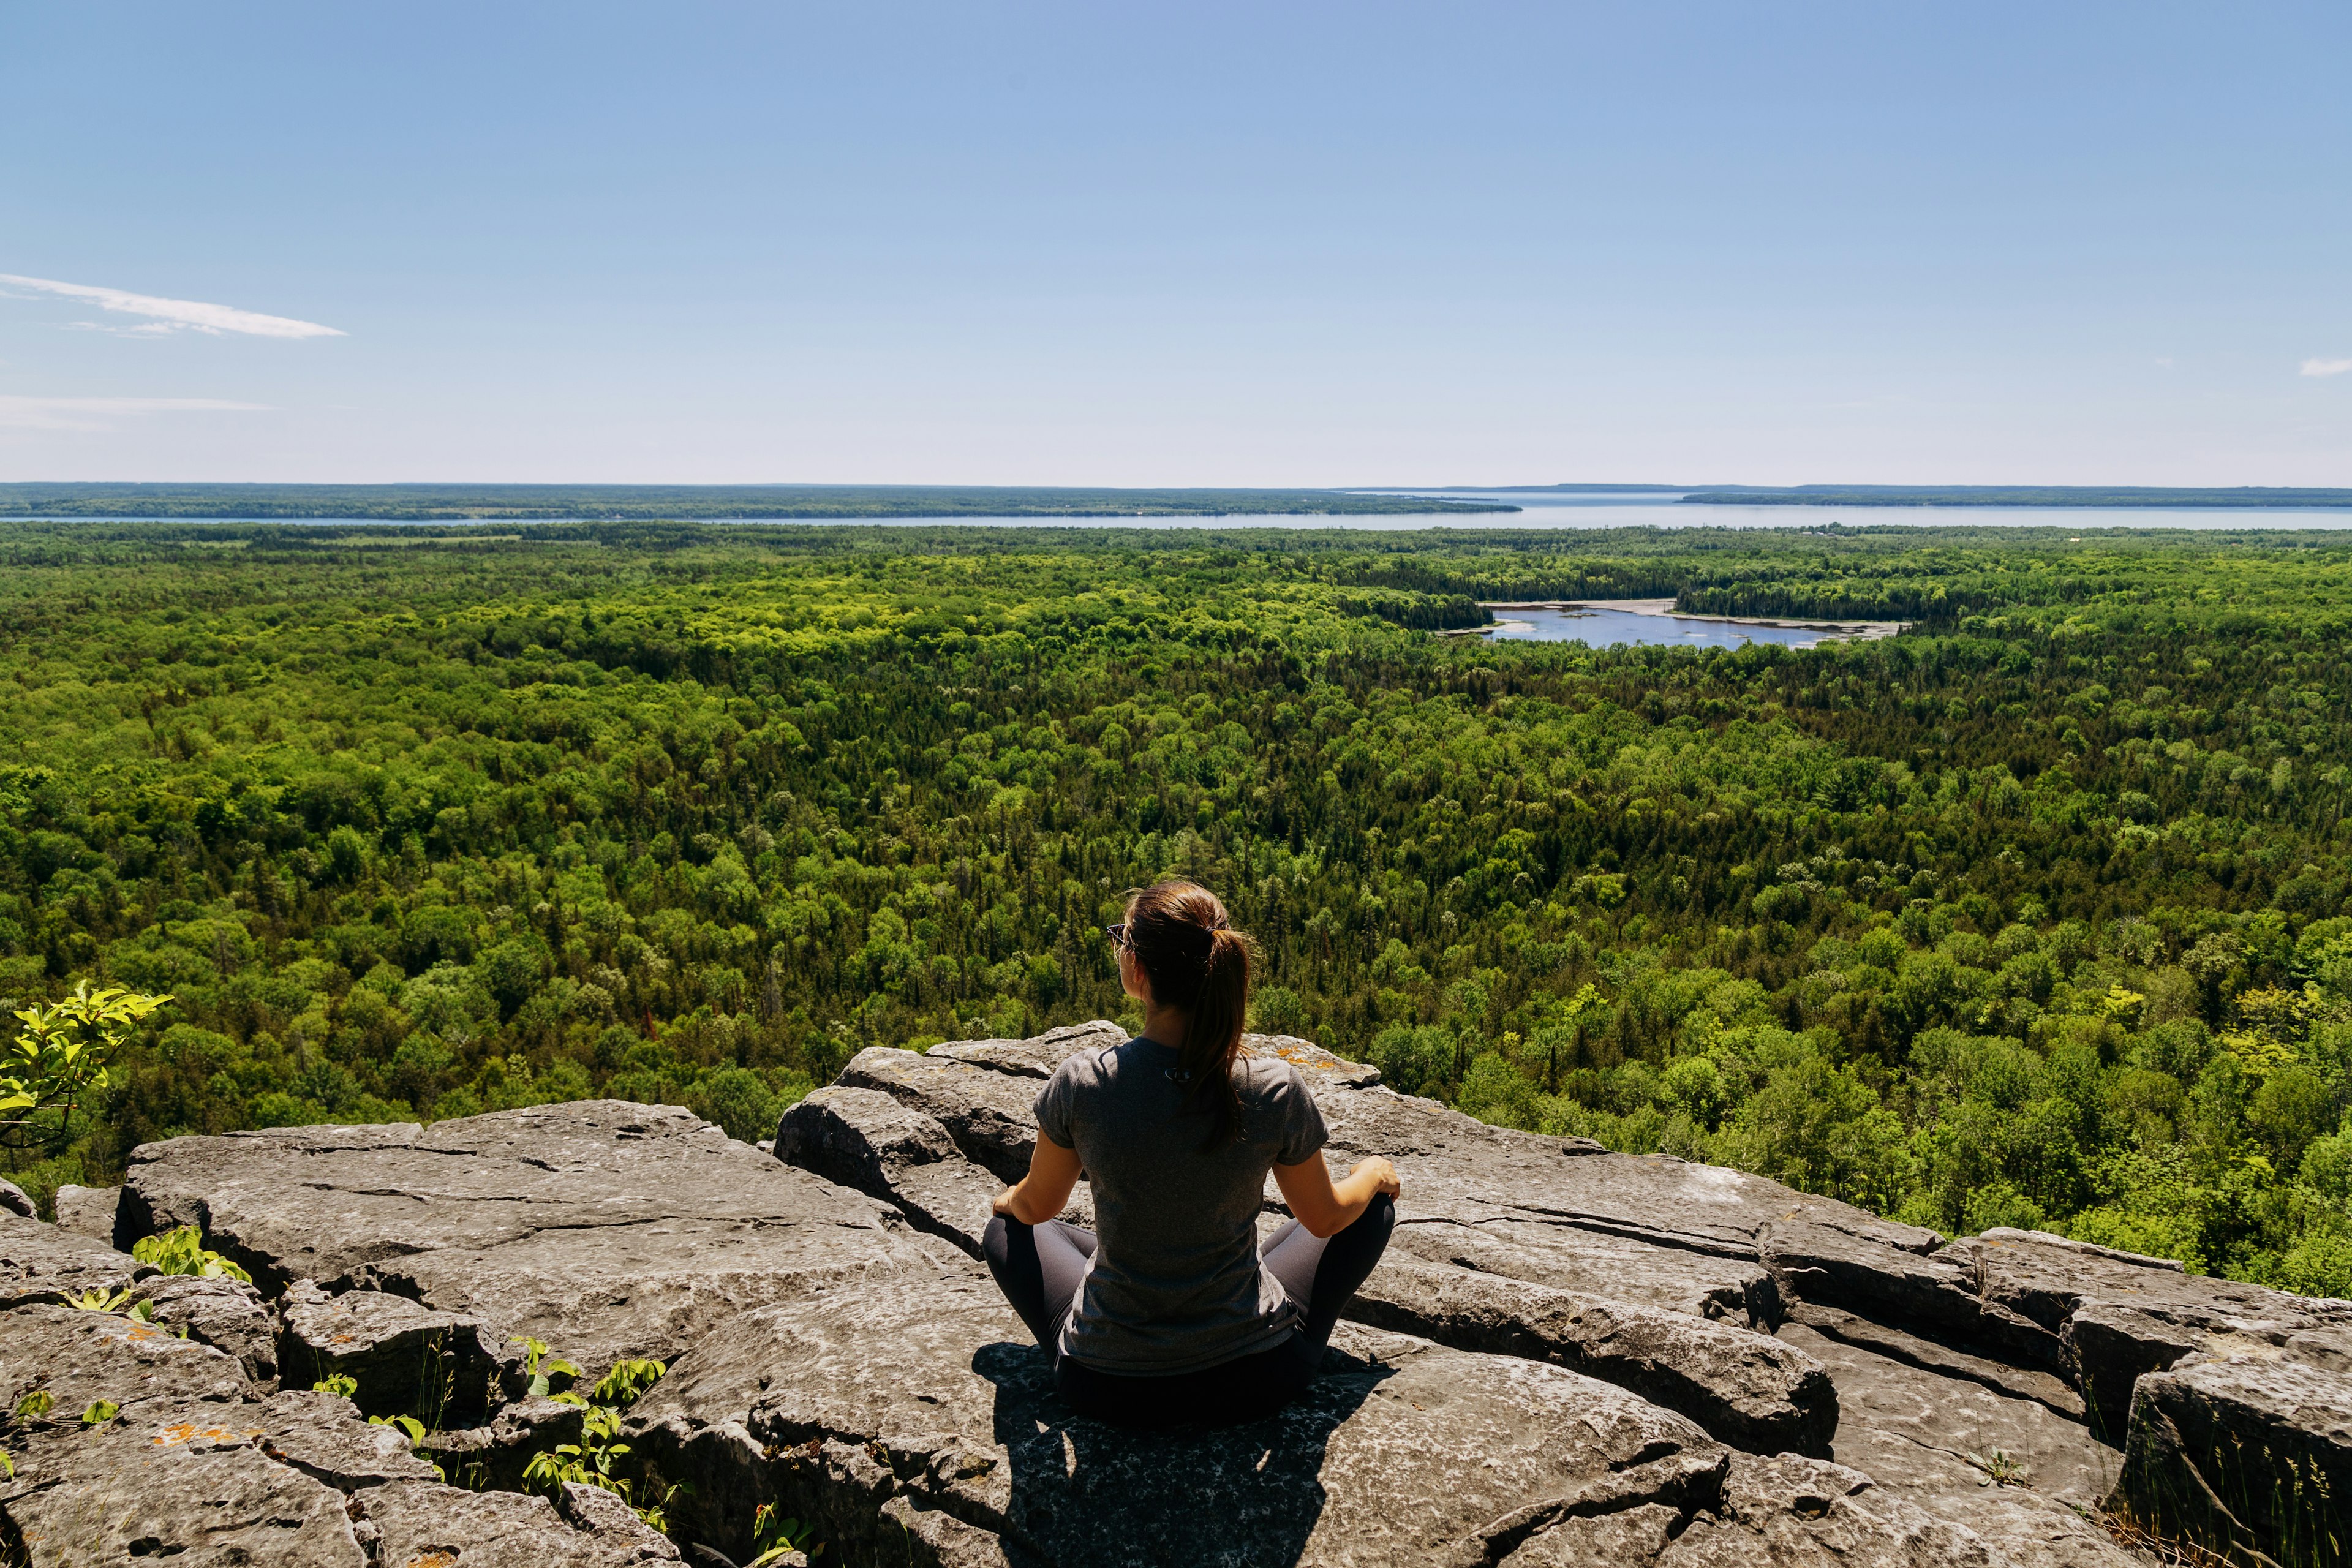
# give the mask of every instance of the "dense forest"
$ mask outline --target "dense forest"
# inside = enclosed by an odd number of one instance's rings
[[[2351,538],[2321,533],[1972,530],[1423,533],[589,525],[471,529],[16,523],[0,526],[0,990],[16,1008],[90,978],[163,993],[106,1102],[9,1173],[31,1192],[112,1179],[140,1141],[257,1125],[438,1117],[593,1094],[686,1103],[748,1139],[863,1046],[1010,1035],[1124,1009],[1102,932],[1128,888],[1172,871],[1217,888],[1264,949],[1256,1022],[1378,1063],[1392,1082],[1502,1123],[1737,1164],[1948,1232],[2033,1225],[2301,1290],[2352,1295]],[[1675,595],[1690,609],[1911,620],[1899,638],[1814,650],[1605,647],[1428,636],[1486,619],[1478,599]]]
[[[914,517],[1224,516],[1234,514],[1369,515],[1517,511],[1510,504],[1319,490],[812,485],[684,486],[590,485],[16,483],[0,483],[0,517],[427,521],[845,519]]]

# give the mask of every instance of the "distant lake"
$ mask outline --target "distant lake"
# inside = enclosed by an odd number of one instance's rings
[[[1485,635],[1484,640],[1575,641],[1596,647],[1621,644],[1634,644],[1706,647],[1737,647],[1755,641],[1805,647],[1821,641],[1825,633],[1814,627],[1755,626],[1727,620],[1647,614],[1615,608],[1548,609],[1494,608],[1498,628]]]
[[[1521,506],[1521,513],[1455,517],[1403,515],[1332,520],[1333,524],[1370,528],[1612,529],[1632,527],[1684,528],[1746,528],[1800,531],[1829,526],[2032,527],[2084,531],[2101,529],[2175,529],[2201,531],[2352,529],[2352,508],[2183,508],[1832,506],[1681,504],[1678,492],[1588,492],[1570,494],[1475,489],[1365,489],[1354,493],[1425,496],[1433,500],[1500,501]],[[1288,525],[1318,525],[1306,520],[1286,519]],[[1197,519],[1160,521],[1197,524]]]

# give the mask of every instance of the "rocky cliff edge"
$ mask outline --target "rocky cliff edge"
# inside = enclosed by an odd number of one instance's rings
[[[2352,1497],[2352,1307],[2189,1276],[2174,1266],[2033,1233],[1997,1231],[1955,1242],[1739,1173],[1496,1129],[1379,1085],[1377,1072],[1292,1037],[1251,1037],[1305,1073],[1332,1131],[1334,1163],[1377,1152],[1396,1162],[1405,1187],[1394,1244],[1349,1312],[1312,1394],[1272,1421],[1219,1431],[1135,1436],[1072,1417],[1052,1394],[1047,1366],[975,1258],[991,1194],[1026,1165],[1034,1092],[1063,1057],[1122,1037],[1100,1023],[1024,1039],[867,1052],[782,1118],[771,1157],[675,1108],[591,1101],[418,1125],[294,1129],[170,1141],[137,1150],[105,1238],[0,1212],[0,1409],[48,1392],[0,1436],[17,1469],[0,1488],[0,1552],[36,1564],[250,1562],[389,1568],[749,1561],[786,1516],[835,1563],[977,1565],[1216,1564],[2103,1565],[2151,1561],[2126,1542],[2165,1536],[2252,1568],[2346,1563],[2338,1499]],[[518,1491],[529,1455],[579,1437],[580,1411],[530,1392],[528,1338],[596,1375],[625,1358],[662,1359],[670,1369],[626,1414],[627,1468],[672,1494],[664,1538],[593,1488]],[[186,1224],[256,1280],[163,1277],[116,1248]],[[421,1443],[370,1415],[430,1426]]]

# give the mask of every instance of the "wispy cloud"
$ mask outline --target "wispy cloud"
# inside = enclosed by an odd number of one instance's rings
[[[105,311],[148,319],[138,326],[117,329],[130,334],[156,335],[189,330],[209,334],[237,333],[275,338],[296,339],[347,335],[336,329],[303,321],[248,311],[224,305],[142,295],[113,289],[0,273],[0,286],[11,290],[28,290],[93,302]],[[100,330],[110,330],[98,323],[74,323]]]
[[[152,397],[77,397],[0,395],[0,428],[58,431],[100,431],[112,428],[109,416],[184,412],[242,412],[267,411],[270,405],[221,399]]]
[[[2352,372],[2352,358],[2324,359],[2320,358],[2309,358],[2302,363],[2300,374],[2306,377],[2327,377]]]

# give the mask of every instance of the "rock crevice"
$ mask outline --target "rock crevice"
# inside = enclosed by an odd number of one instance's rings
[[[1269,1420],[1218,1432],[1128,1433],[1072,1417],[1052,1391],[1050,1368],[975,1259],[991,1194],[1027,1165],[1035,1092],[1064,1058],[1123,1037],[1101,1022],[1030,1038],[866,1052],[782,1118],[770,1157],[676,1108],[587,1101],[422,1126],[303,1129],[176,1140],[139,1149],[111,1211],[117,1240],[192,1223],[259,1283],[159,1278],[98,1238],[0,1211],[0,1393],[52,1392],[54,1408],[7,1431],[20,1473],[0,1491],[0,1528],[33,1563],[82,1562],[67,1542],[109,1541],[115,1554],[294,1563],[604,1564],[753,1556],[761,1518],[797,1518],[832,1562],[1073,1568],[1116,1563],[1841,1565],[2111,1568],[2136,1560],[2102,1522],[2105,1506],[2244,1563],[2333,1562],[2306,1529],[2317,1485],[2347,1496],[2352,1308],[2195,1278],[2164,1263],[2021,1231],[1952,1242],[1744,1173],[1496,1129],[1380,1085],[1377,1071],[1289,1037],[1249,1042],[1299,1067],[1331,1127],[1334,1163],[1383,1153],[1405,1184],[1392,1248],[1350,1308],[1310,1394]],[[519,1342],[536,1338],[595,1377],[626,1358],[669,1363],[626,1418],[632,1475],[671,1497],[667,1539],[596,1489],[519,1491],[530,1455],[583,1438],[579,1409],[532,1393]],[[67,1304],[99,1288],[133,1293],[152,1322]],[[423,1441],[364,1417],[423,1414]],[[309,1388],[323,1376],[351,1377],[357,1403]],[[86,1430],[79,1412],[103,1397],[121,1413]]]

